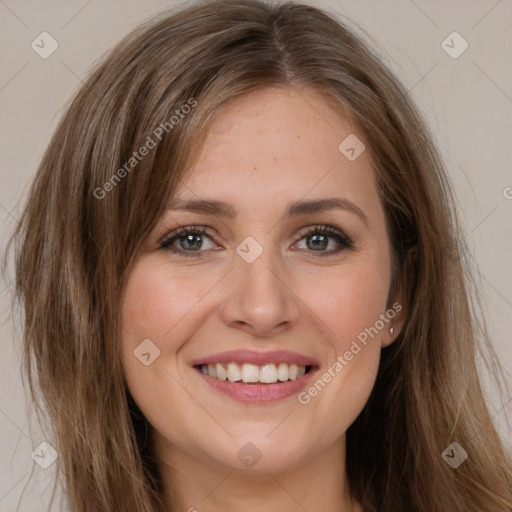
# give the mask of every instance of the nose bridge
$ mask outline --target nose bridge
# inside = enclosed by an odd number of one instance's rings
[[[250,263],[244,260],[237,262],[237,271],[239,279],[247,286],[246,293],[256,296],[260,293],[269,294],[268,298],[272,295],[281,295],[283,283],[276,277],[285,270],[283,265],[278,262],[273,250],[269,247],[260,255],[255,260]]]
[[[230,274],[229,285],[225,299],[223,310],[224,321],[232,325],[243,326],[260,335],[268,334],[274,329],[295,322],[298,317],[298,308],[297,299],[286,285],[286,265],[276,253],[274,248],[268,245],[269,236],[264,247],[249,237],[238,246],[233,270]]]

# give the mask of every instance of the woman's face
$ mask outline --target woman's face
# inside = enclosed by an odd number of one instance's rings
[[[162,457],[185,456],[234,468],[254,467],[267,471],[290,468],[344,441],[344,434],[365,405],[375,381],[382,347],[394,341],[402,325],[401,305],[388,295],[390,283],[390,248],[369,151],[365,151],[359,131],[319,95],[308,89],[261,89],[231,103],[215,121],[195,167],[187,175],[173,199],[173,207],[161,217],[132,270],[122,304],[122,358],[129,391],[152,427]],[[191,227],[190,233],[175,233],[175,229]]]

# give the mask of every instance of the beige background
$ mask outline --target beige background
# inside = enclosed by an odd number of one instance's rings
[[[449,1],[403,0],[390,1],[366,0],[324,0],[310,2],[347,18],[370,34],[379,51],[405,84],[430,122],[454,182],[474,264],[479,270],[491,334],[510,380],[512,372],[512,354],[510,348],[510,333],[512,329],[512,274],[511,270],[512,184],[510,148],[512,131],[512,76],[509,59],[512,42],[512,3],[500,0]],[[0,40],[1,46],[0,85],[0,148],[0,212],[2,245],[18,216],[20,203],[60,115],[92,63],[137,24],[159,10],[177,4],[171,1],[108,1],[90,0],[30,1],[0,0]],[[15,511],[31,471],[35,479],[18,510],[24,512],[42,510],[42,498],[35,498],[48,484],[52,468],[44,470],[33,462],[30,454],[44,439],[29,422],[19,370],[19,352],[14,340],[9,312],[9,297],[12,286],[12,272],[0,278],[0,297],[2,312],[0,367],[0,512]],[[512,443],[512,435],[505,421],[512,410],[512,401],[499,402],[493,394],[492,410],[507,441]],[[31,47],[31,43],[44,30],[58,42],[58,48],[48,59],[42,59]],[[449,56],[440,45],[454,30],[469,43],[468,49],[456,59]],[[461,41],[454,39],[454,51],[460,48]]]

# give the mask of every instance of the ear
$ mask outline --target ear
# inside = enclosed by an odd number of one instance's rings
[[[396,284],[390,292],[388,299],[388,303],[385,315],[389,320],[383,331],[381,339],[381,347],[383,348],[392,344],[398,337],[403,330],[409,309],[409,304],[412,288],[414,281],[414,273],[417,251],[416,246],[407,251],[403,268],[397,270],[402,274],[396,277]]]

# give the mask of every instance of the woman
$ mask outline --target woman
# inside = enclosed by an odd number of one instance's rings
[[[473,313],[469,272],[453,241],[462,239],[448,179],[423,122],[402,86],[371,51],[343,25],[314,7],[286,2],[274,6],[258,1],[210,0],[161,16],[139,28],[114,49],[85,82],[60,124],[43,159],[15,237],[17,295],[24,308],[25,369],[34,398],[36,377],[54,430],[58,461],[71,511],[134,510],[148,512],[168,510],[311,510],[357,512],[511,511],[512,463],[493,425],[477,374],[476,354],[485,347],[491,365],[496,357]]]

